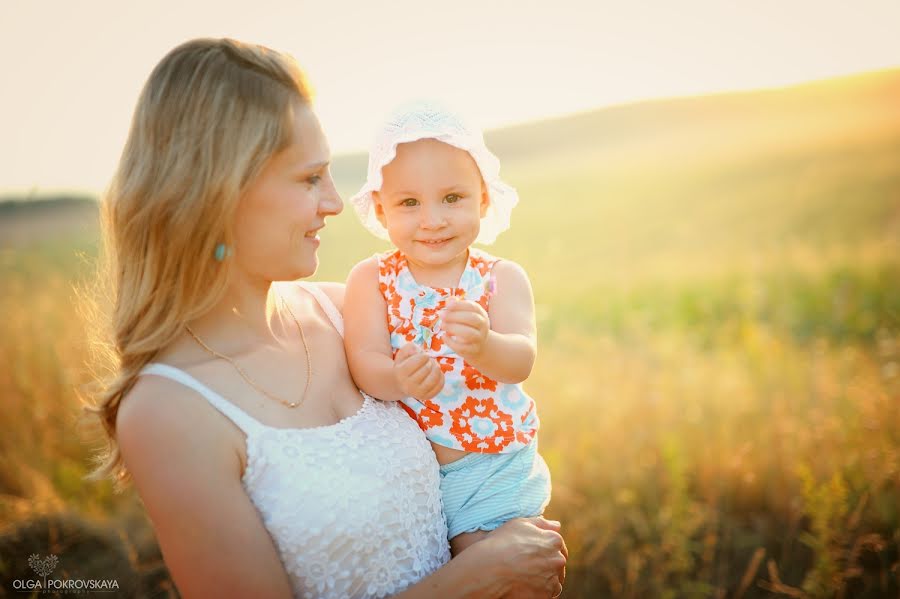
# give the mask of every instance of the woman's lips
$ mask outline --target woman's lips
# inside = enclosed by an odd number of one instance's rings
[[[317,233],[324,227],[319,227],[309,231],[304,234],[305,238],[314,240],[318,242],[320,239]]]
[[[320,236],[319,238],[318,233],[321,228],[306,232],[304,236],[304,240],[308,241],[317,247],[320,243]]]

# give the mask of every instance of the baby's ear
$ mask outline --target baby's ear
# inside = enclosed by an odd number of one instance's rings
[[[487,187],[482,180],[481,189],[480,218],[484,218],[490,205],[490,198]]]
[[[379,192],[377,191],[372,191],[372,196],[374,213],[377,219],[382,226],[386,228],[386,221],[383,207]]]

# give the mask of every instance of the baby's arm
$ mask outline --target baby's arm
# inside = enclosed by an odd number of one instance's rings
[[[426,355],[415,344],[407,344],[399,350],[395,360],[392,356],[392,349],[386,321],[387,305],[379,289],[377,258],[372,257],[356,265],[348,277],[344,301],[345,349],[351,374],[355,382],[363,391],[381,400],[394,401],[409,397],[425,400],[430,399],[439,393],[444,383],[444,377],[436,361]]]
[[[488,314],[475,302],[463,301],[448,306],[443,317],[443,325],[448,337],[447,342],[450,347],[484,375],[499,382],[512,384],[522,382],[530,375],[536,356],[536,331],[533,294],[527,275],[519,265],[513,262],[503,260],[496,263],[493,269],[497,291],[491,299]]]

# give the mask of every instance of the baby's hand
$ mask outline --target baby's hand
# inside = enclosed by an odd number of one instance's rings
[[[441,391],[444,385],[444,375],[435,359],[427,355],[415,344],[407,343],[396,353],[393,370],[395,378],[403,393],[423,401],[431,399]]]
[[[454,302],[450,302],[443,312],[442,318],[443,322],[442,327],[445,333],[445,340],[452,350],[464,358],[469,359],[479,356],[483,350],[490,330],[489,316],[480,304],[466,300],[461,300]]]

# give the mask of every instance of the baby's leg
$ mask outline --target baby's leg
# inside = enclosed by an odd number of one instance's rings
[[[451,554],[454,558],[457,555],[469,546],[483,539],[488,535],[488,531],[475,531],[468,533],[461,533],[450,540],[450,546]]]

